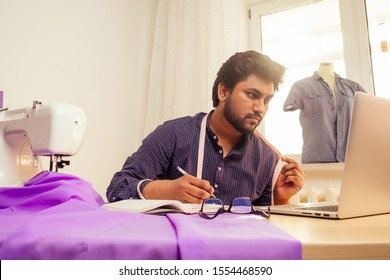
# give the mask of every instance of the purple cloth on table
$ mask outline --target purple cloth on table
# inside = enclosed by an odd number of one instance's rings
[[[267,221],[253,215],[222,214],[213,220],[205,220],[197,215],[171,214],[164,216],[156,216],[118,211],[110,211],[100,207],[104,202],[100,195],[94,190],[90,183],[71,175],[43,171],[20,188],[0,188],[0,259],[170,259],[301,259],[301,243]]]
[[[168,217],[176,229],[181,259],[194,260],[200,260],[211,259],[215,260],[234,259],[242,260],[265,259],[302,259],[302,249],[301,242],[286,233],[271,223],[267,220],[255,215],[244,215],[225,213],[211,220],[204,219],[197,215],[187,216],[175,214],[168,214]]]
[[[175,232],[170,223],[165,217],[144,215],[124,212],[112,212],[99,207],[104,203],[100,195],[96,193],[88,182],[74,176],[58,173],[44,172],[39,174],[28,182],[21,188],[0,188],[0,259],[178,259],[178,253],[177,242]]]

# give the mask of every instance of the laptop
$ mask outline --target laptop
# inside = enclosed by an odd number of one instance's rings
[[[332,202],[307,203],[303,203],[292,205],[277,205],[271,207],[271,213],[305,216],[334,219],[341,219],[373,215],[379,214],[390,213],[390,100],[360,92],[356,92],[355,96],[349,133],[344,170],[340,190],[338,205],[328,205]]]

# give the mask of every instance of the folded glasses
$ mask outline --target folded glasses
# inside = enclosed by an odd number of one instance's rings
[[[208,198],[203,201],[201,209],[199,213],[200,216],[206,219],[213,219],[222,213],[229,212],[236,214],[256,214],[260,215],[265,218],[269,219],[270,215],[270,209],[266,212],[254,209],[251,201],[249,197],[241,197],[233,199],[231,203],[227,209],[226,208],[221,200],[217,198]]]

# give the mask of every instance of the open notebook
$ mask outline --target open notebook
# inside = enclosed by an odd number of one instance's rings
[[[372,215],[386,213],[390,213],[390,181],[389,177],[390,171],[390,100],[363,93],[357,92],[355,98],[347,147],[346,157],[344,171],[341,185],[339,201],[338,205],[332,206],[334,211],[330,211],[328,203],[304,203],[293,205],[279,205],[271,207],[271,213],[275,213],[340,219]],[[326,211],[320,210],[319,206],[324,208]]]
[[[193,214],[198,213],[201,208],[201,204],[193,204],[183,203],[179,201],[175,200],[150,200],[132,199],[128,199],[106,204],[101,207],[110,210],[115,210],[132,212],[136,213],[157,214],[170,213],[175,212],[179,212],[189,214]]]

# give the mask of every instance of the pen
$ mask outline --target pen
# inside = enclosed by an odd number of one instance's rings
[[[185,175],[189,174],[183,169],[179,166],[177,166],[176,169],[181,173],[184,175]],[[215,198],[217,197],[213,194],[210,194],[211,197]]]
[[[183,169],[179,166],[177,166],[176,169],[181,173],[184,175],[185,175],[189,174]]]

